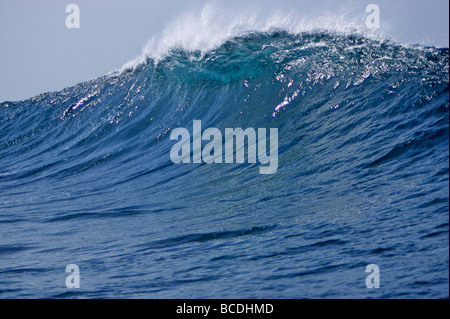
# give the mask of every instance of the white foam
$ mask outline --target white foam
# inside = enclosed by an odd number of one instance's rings
[[[383,38],[381,32],[370,32],[365,26],[363,16],[356,18],[343,11],[335,12],[324,11],[317,15],[303,14],[295,12],[289,12],[273,9],[270,13],[262,12],[262,9],[238,6],[230,6],[230,2],[208,2],[198,10],[193,10],[182,15],[173,21],[158,35],[153,36],[144,47],[140,56],[126,63],[119,71],[123,71],[137,66],[144,62],[147,57],[151,58],[156,63],[160,62],[172,49],[182,49],[188,51],[198,51],[204,53],[214,49],[230,39],[248,32],[267,32],[274,29],[280,29],[292,34],[297,34],[306,32],[323,31],[341,34],[360,34],[370,37]]]

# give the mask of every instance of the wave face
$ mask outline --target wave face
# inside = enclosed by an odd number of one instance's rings
[[[174,49],[157,63],[150,58],[132,68],[56,92],[43,94],[25,101],[0,103],[0,218],[1,296],[5,298],[25,297],[64,298],[76,297],[217,298],[405,298],[448,298],[449,152],[449,49],[410,47],[372,40],[360,36],[313,32],[294,35],[278,30],[262,33],[249,33],[229,40],[207,52]],[[173,164],[170,159],[170,131],[178,126],[192,130],[192,120],[201,120],[203,128],[279,128],[279,169],[275,175],[259,175],[258,164]],[[81,289],[66,290],[64,268],[73,262],[81,268]],[[376,263],[380,268],[382,290],[365,288],[365,266]]]

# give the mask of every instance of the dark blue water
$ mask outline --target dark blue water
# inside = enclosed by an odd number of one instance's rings
[[[292,35],[282,32],[248,34],[229,41],[205,55],[176,49],[157,65],[150,59],[136,68],[83,83],[61,91],[39,95],[26,101],[0,103],[0,298],[438,298],[449,298],[449,49],[403,46],[359,37],[316,33]],[[204,128],[279,128],[279,168],[275,175],[260,175],[259,164],[173,164],[170,159],[170,131],[177,127],[192,129],[192,120],[201,120]],[[67,264],[78,264],[81,276],[80,289],[68,289],[65,285]],[[378,264],[380,271],[380,289],[368,289],[365,285],[367,264]]]

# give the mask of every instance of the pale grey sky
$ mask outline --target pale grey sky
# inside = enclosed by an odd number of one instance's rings
[[[201,11],[204,4],[212,1],[200,0],[136,0],[132,1],[76,0],[69,1],[59,0],[47,1],[41,0],[0,0],[0,101],[25,99],[41,93],[58,90],[105,74],[119,67],[140,54],[148,39],[159,34],[168,26],[186,12]],[[248,0],[244,1],[232,0],[214,1],[222,6],[230,17],[235,13],[242,13],[241,6],[249,12],[256,10],[269,13],[277,10],[281,12],[298,13],[299,17],[318,16],[326,12],[341,13],[358,18],[363,25],[366,16],[365,7],[372,2],[380,7],[382,30],[392,40],[402,43],[448,47],[449,39],[449,4],[448,0],[332,0],[310,1],[296,0],[274,1]],[[67,29],[65,23],[67,15],[64,8],[71,3],[79,5],[81,27],[77,29]]]

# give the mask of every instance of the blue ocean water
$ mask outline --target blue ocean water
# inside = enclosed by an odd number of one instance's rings
[[[248,33],[228,40],[206,53],[175,49],[156,64],[150,57],[137,66],[52,93],[45,93],[25,101],[0,103],[0,298],[449,298],[449,49],[410,47],[360,36],[315,32],[294,35],[276,31]],[[204,128],[279,128],[279,168],[274,175],[260,175],[257,164],[173,164],[170,159],[170,133],[176,126],[191,129],[193,120],[201,120]],[[65,285],[67,264],[77,264],[80,269],[80,289],[68,289]],[[366,288],[367,264],[380,266],[380,289]]]

